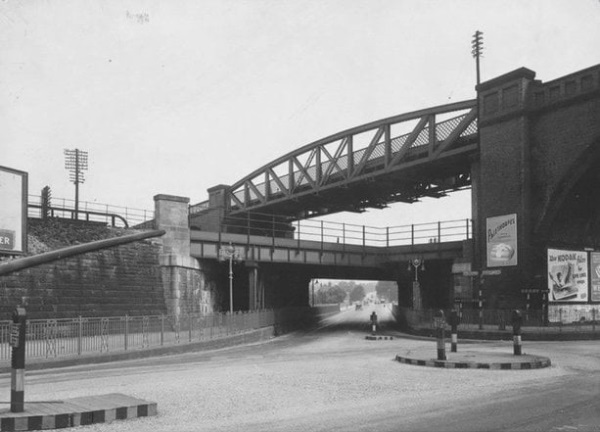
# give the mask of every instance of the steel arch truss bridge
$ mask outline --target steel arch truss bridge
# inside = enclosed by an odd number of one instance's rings
[[[393,202],[414,202],[423,197],[441,197],[449,192],[469,187],[471,183],[470,167],[472,154],[477,150],[477,107],[474,99],[392,117],[370,123],[341,132],[304,146],[269,163],[229,187],[227,198],[229,213],[233,215],[257,211],[287,216],[297,219],[345,211],[361,212],[368,208],[382,208]]]

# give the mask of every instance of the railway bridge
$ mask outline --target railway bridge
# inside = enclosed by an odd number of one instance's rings
[[[180,307],[181,295],[177,283],[191,271],[226,288],[228,275],[219,259],[230,257],[236,279],[232,304],[236,310],[308,304],[310,278],[378,279],[398,281],[400,303],[417,307],[447,307],[456,301],[484,303],[484,307],[524,307],[524,289],[539,294],[531,304],[548,300],[554,305],[589,307],[600,300],[600,285],[595,287],[590,273],[575,299],[544,298],[548,282],[550,250],[581,251],[590,263],[596,259],[595,251],[600,249],[600,119],[600,64],[547,82],[538,81],[534,72],[524,67],[477,85],[477,98],[386,118],[330,135],[273,160],[231,185],[218,185],[208,190],[209,200],[190,206],[187,198],[160,195],[156,197],[156,229],[166,229],[164,265],[173,267],[173,308]],[[384,208],[391,203],[415,203],[424,197],[441,198],[462,189],[471,189],[473,215],[469,220],[403,227],[359,227],[342,224],[329,225],[314,218],[346,211],[361,212],[370,208]],[[428,264],[425,272],[412,263],[415,259]],[[230,301],[224,293],[224,304]]]

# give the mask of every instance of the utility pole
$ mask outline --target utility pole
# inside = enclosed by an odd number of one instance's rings
[[[83,171],[88,170],[88,153],[77,149],[72,150],[64,149],[65,159],[65,167],[70,173],[70,181],[75,184],[75,208],[74,219],[78,219],[79,201],[79,184],[85,182]]]
[[[472,54],[476,61],[476,77],[477,85],[481,84],[480,83],[480,57],[482,56],[483,46],[483,32],[477,30],[473,36],[472,45]]]
[[[478,296],[477,298],[479,309],[479,328],[483,329],[483,284],[484,282],[482,274],[483,267],[484,267],[481,256],[476,249],[478,244],[476,236],[483,233],[478,221],[475,223],[478,225],[473,227],[474,231],[473,249],[473,263],[475,268],[479,270],[475,272],[476,287]],[[481,107],[479,95],[478,93],[481,80],[480,73],[480,57],[482,56],[483,46],[483,32],[478,30],[473,34],[472,47],[472,54],[476,61],[476,80],[477,102],[476,106],[478,123],[477,132],[477,141],[479,146],[480,140],[480,131],[479,122],[481,118]],[[480,197],[476,196],[476,202],[479,202]],[[475,171],[479,172],[481,170],[478,169]],[[484,236],[480,236],[480,238],[484,238]]]

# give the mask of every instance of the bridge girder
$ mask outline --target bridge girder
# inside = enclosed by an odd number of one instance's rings
[[[232,185],[227,192],[228,213],[232,215],[254,212],[270,213],[298,218],[348,211],[360,212],[368,208],[382,208],[393,202],[414,202],[423,197],[442,197],[448,192],[465,188],[470,185],[470,157],[477,148],[477,112],[475,100],[469,100],[392,117],[367,124],[332,135],[297,149],[265,165]]]

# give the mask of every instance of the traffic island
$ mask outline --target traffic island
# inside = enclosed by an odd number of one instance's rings
[[[551,360],[547,357],[524,354],[517,356],[508,353],[484,350],[471,349],[460,353],[451,353],[446,360],[440,360],[432,358],[430,349],[423,349],[421,350],[412,350],[403,355],[397,355],[395,360],[401,363],[412,365],[443,368],[462,369],[481,369],[504,370],[527,370],[543,368],[551,366]]]
[[[81,397],[58,401],[25,402],[23,411],[15,413],[7,409],[0,409],[0,432],[44,430],[64,428],[116,421],[142,417],[153,416],[157,414],[157,404],[155,403],[116,393],[104,395]]]
[[[373,335],[369,335],[365,336],[365,339],[370,340],[393,340],[393,337],[391,336]]]

